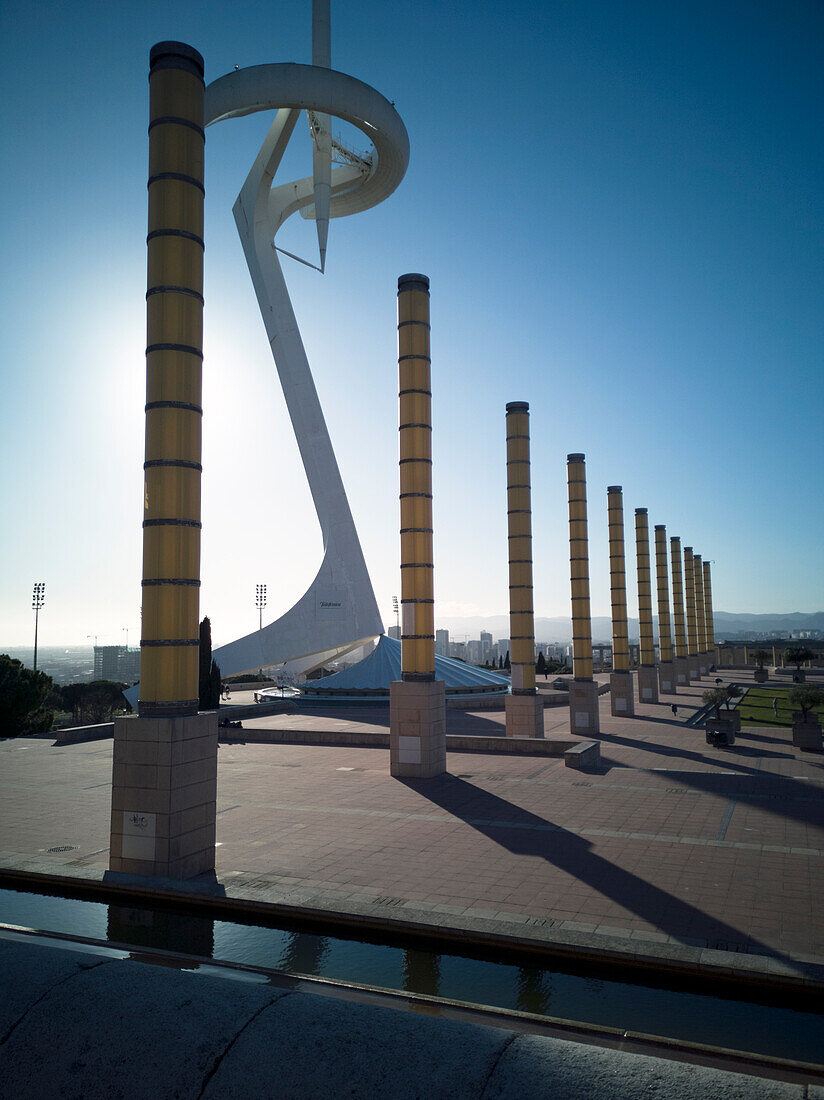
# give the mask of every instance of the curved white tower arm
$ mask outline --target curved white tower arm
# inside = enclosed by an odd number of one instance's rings
[[[341,117],[357,126],[373,143],[373,153],[358,165],[339,167],[329,173],[328,216],[335,217],[370,208],[391,193],[403,177],[408,159],[408,140],[401,120],[388,102],[367,85],[329,69],[296,65],[265,65],[231,73],[206,88],[206,123],[275,107],[278,112],[233,209],[235,218],[310,487],[323,538],[324,556],[317,576],[301,600],[275,623],[216,650],[215,655],[225,675],[289,661],[306,668],[353,648],[383,632],[379,612],[274,243],[277,230],[291,214],[312,206],[321,217],[317,172],[303,180],[271,187],[301,110]]]

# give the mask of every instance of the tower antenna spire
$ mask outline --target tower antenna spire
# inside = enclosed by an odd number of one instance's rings
[[[325,269],[330,211],[332,146],[331,139],[331,115],[311,112],[309,118],[313,141],[313,177],[315,216],[318,240],[321,272]],[[331,39],[330,0],[312,0],[312,65],[318,67],[331,68]]]

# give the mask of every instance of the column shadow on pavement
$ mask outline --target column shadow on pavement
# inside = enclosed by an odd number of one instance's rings
[[[445,773],[435,778],[424,780],[404,779],[400,782],[515,855],[543,859],[579,882],[583,883],[674,939],[688,942],[705,939],[709,946],[724,949],[736,948],[779,959],[791,966],[795,965],[790,957],[611,862],[593,851],[593,843],[504,799],[453,775]]]

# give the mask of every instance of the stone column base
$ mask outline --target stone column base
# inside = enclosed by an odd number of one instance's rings
[[[700,679],[700,674],[698,656],[696,655],[688,655],[687,659],[688,667],[688,674],[691,682]]]
[[[653,703],[658,703],[658,672],[656,666],[644,665],[638,668],[637,679],[637,688],[639,701],[646,704]]]
[[[675,666],[675,661],[659,662],[658,671],[659,689],[660,693],[677,694],[677,688]]]
[[[390,684],[390,774],[394,777],[430,778],[446,772],[445,711],[445,686],[442,680],[424,682],[396,681]]]
[[[544,738],[544,727],[543,698],[538,695],[510,695],[506,697],[505,704],[506,726],[506,736],[513,738]]]
[[[208,712],[180,718],[116,717],[114,733],[109,871],[185,880],[214,870],[218,736],[217,712]]]
[[[569,693],[570,699],[570,733],[591,736],[597,735],[600,731],[598,692],[598,683],[593,680],[573,680],[570,685]]]
[[[632,676],[629,671],[612,671],[610,678],[611,715],[616,716],[634,716],[634,706]]]
[[[675,657],[673,663],[675,674],[675,682],[678,687],[688,686],[690,682],[689,668],[687,659],[683,657]]]

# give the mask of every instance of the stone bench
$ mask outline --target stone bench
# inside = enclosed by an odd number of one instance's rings
[[[596,741],[583,741],[568,749],[563,753],[565,766],[576,769],[582,769],[596,767],[600,764],[600,743]]]

